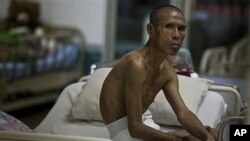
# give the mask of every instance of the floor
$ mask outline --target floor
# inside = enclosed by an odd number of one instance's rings
[[[55,103],[47,103],[47,104],[36,106],[29,108],[24,109],[16,111],[9,112],[7,113],[13,116],[24,123],[25,124],[32,129],[36,129],[34,128],[39,125],[39,123],[43,120],[54,104]]]

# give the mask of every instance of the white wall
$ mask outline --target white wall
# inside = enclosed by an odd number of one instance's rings
[[[105,43],[105,38],[106,18],[107,0],[36,0],[40,2],[41,6],[41,13],[40,18],[44,24],[45,23],[55,25],[60,25],[73,26],[79,28],[85,35],[89,44],[95,44],[100,45],[103,47]],[[0,0],[0,17],[1,19],[7,16],[7,10],[8,9],[10,0]]]
[[[42,13],[41,16],[41,20],[49,24],[58,25],[63,25],[74,26],[80,29],[85,35],[87,39],[87,41],[91,44],[97,44],[103,46],[105,42],[105,34],[106,20],[105,22],[106,14],[106,1],[108,0],[40,0],[41,4],[41,9]]]
[[[7,10],[9,5],[9,1],[11,0],[0,0],[0,19],[1,19],[5,18],[7,14]]]

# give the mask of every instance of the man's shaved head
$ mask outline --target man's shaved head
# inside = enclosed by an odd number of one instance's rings
[[[158,6],[152,9],[150,15],[150,23],[154,25],[155,26],[159,23],[160,19],[160,18],[159,14],[161,10],[165,9],[166,10],[171,10],[176,11],[182,14],[183,15],[184,15],[182,11],[178,8],[172,5],[160,5],[162,6]]]

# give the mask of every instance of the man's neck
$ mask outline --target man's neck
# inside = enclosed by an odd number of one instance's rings
[[[147,45],[145,46],[146,48],[146,53],[145,60],[146,58],[146,63],[149,65],[155,70],[159,69],[161,64],[162,64],[162,63],[167,57],[167,55],[159,50],[153,46],[151,45]]]

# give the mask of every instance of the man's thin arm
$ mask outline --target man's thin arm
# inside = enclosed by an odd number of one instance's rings
[[[141,139],[145,141],[177,141],[181,139],[171,134],[156,130],[150,127],[143,124],[142,119],[142,96],[144,76],[145,72],[143,72],[143,70],[144,66],[141,66],[141,64],[137,62],[131,62],[127,68],[126,83],[126,89],[125,87],[126,95],[126,110],[128,121],[128,128],[129,132],[132,137]]]
[[[190,110],[187,110],[185,113],[184,111],[182,116],[179,116],[178,121],[182,124],[183,128],[187,130],[190,133],[200,139],[205,141],[206,140],[209,138],[213,139],[212,138],[212,137],[206,129],[201,122],[197,117],[197,116],[193,114]]]
[[[211,137],[210,136],[210,135],[205,128],[199,119],[187,108],[182,99],[179,93],[178,86],[178,81],[177,77],[175,73],[170,73],[172,77],[171,78],[168,82],[163,89],[164,92],[167,99],[170,104],[176,115],[178,120],[187,131],[191,134],[200,139],[205,141],[206,140]]]

